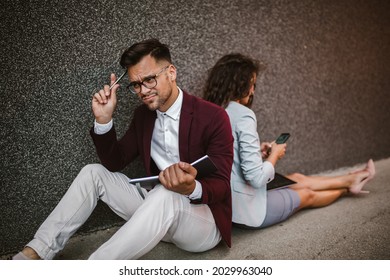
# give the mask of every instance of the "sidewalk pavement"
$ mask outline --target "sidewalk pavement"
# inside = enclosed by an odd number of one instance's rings
[[[336,260],[343,259],[349,260],[353,259],[366,260],[390,259],[390,159],[375,161],[376,169],[376,177],[364,187],[371,192],[366,194],[344,196],[332,205],[322,208],[302,210],[283,223],[261,230],[247,230],[234,228],[232,238],[233,245],[230,249],[221,242],[216,248],[207,252],[199,253],[191,253],[180,250],[172,244],[161,242],[151,251],[141,259],[184,260],[188,259],[205,260],[250,260],[254,259],[279,260],[305,260],[316,259],[325,260],[332,259]],[[115,227],[83,235],[78,235],[71,238],[64,250],[55,257],[59,260],[85,259],[114,233],[119,228]],[[361,165],[349,168],[344,168],[318,175],[336,175],[354,170]]]

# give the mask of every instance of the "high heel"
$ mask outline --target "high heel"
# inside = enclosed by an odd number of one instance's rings
[[[367,194],[370,192],[362,189],[365,184],[373,178],[376,172],[375,171],[375,167],[374,163],[372,159],[370,159],[367,164],[366,167],[363,171],[366,171],[370,174],[365,178],[361,181],[361,182],[351,186],[349,189],[349,192],[355,194]]]
[[[358,184],[352,186],[348,189],[350,193],[357,194],[368,194],[369,192],[370,191],[364,190],[362,190],[363,186],[370,180],[369,177],[367,177]]]
[[[374,160],[370,159],[367,164],[366,170],[370,173],[368,174],[370,174],[368,178],[369,178],[370,181],[374,176],[376,172],[375,170],[375,166],[373,161]]]

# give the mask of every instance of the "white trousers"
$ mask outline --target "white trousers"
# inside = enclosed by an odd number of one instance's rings
[[[174,243],[178,247],[189,252],[202,252],[213,248],[220,242],[221,236],[209,207],[204,204],[191,204],[186,196],[167,190],[163,186],[159,185],[149,192],[142,189],[145,199],[143,199],[135,186],[129,184],[128,179],[124,174],[110,172],[100,164],[91,164],[83,168],[57,206],[39,228],[34,237],[27,245],[35,250],[42,259],[52,259],[56,253],[63,249],[68,240],[87,219],[94,209],[99,199],[105,202],[114,212],[127,221],[114,235],[91,255],[89,259],[137,259],[153,249],[161,240]]]

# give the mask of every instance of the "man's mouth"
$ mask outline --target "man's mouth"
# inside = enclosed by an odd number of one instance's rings
[[[147,101],[151,99],[156,96],[157,96],[157,93],[153,93],[142,97],[143,102],[144,101]]]

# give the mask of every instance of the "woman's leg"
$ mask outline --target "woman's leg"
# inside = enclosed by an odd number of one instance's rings
[[[312,208],[323,207],[331,204],[344,194],[348,192],[347,189],[339,189],[319,191],[314,191],[309,188],[301,188],[289,187],[297,192],[300,198],[300,204],[298,210],[306,208]]]
[[[356,171],[352,173],[338,176],[306,176],[302,174],[296,173],[286,176],[297,183],[293,185],[294,189],[297,190],[301,188],[309,188],[315,191],[333,190],[340,189],[347,189],[353,193],[359,193],[363,187],[368,181],[374,177],[375,173],[375,167],[373,161],[369,160],[365,168],[365,169]]]
[[[268,191],[267,194],[267,206],[265,219],[259,228],[263,228],[268,227],[286,220],[292,215],[303,208],[311,208],[327,206],[337,200],[342,195],[347,192],[347,189],[341,189],[321,191],[314,191],[309,188],[295,187],[290,187]]]
[[[249,227],[244,225],[244,227],[249,228],[257,229],[261,228],[265,228],[284,221],[288,219],[293,214],[298,211],[301,204],[301,199],[298,193],[290,188],[283,188],[267,191],[266,214],[265,218],[262,224],[258,227]]]

